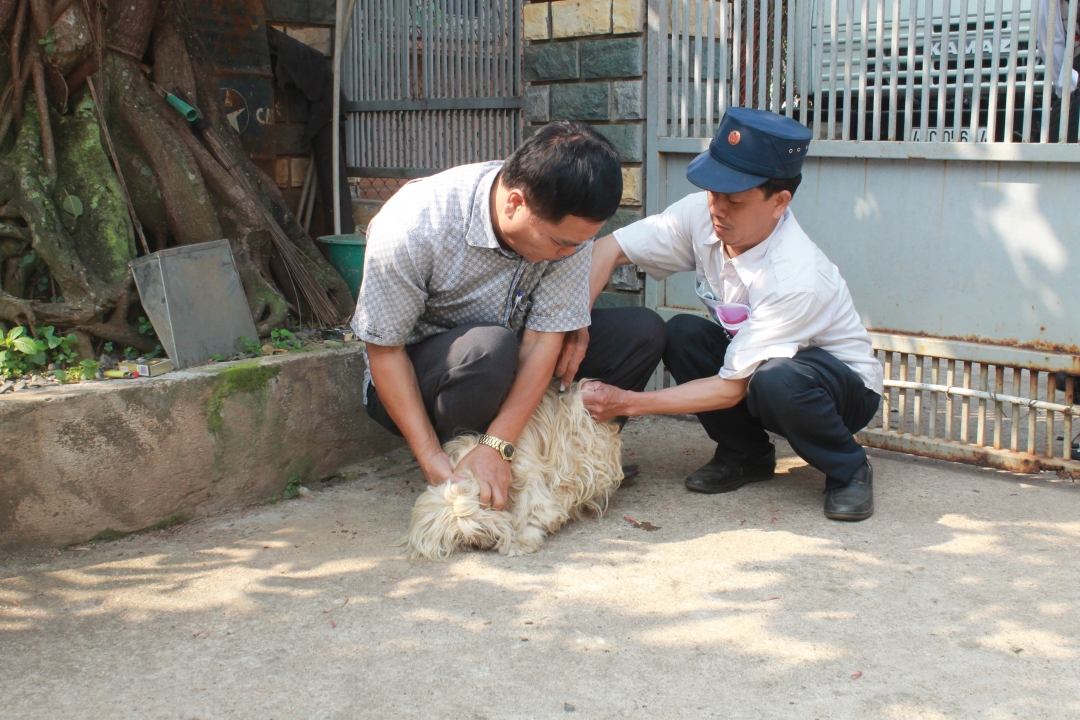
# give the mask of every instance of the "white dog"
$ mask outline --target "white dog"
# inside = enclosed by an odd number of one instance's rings
[[[500,553],[511,556],[530,553],[538,549],[548,533],[556,531],[570,518],[580,518],[587,512],[602,516],[609,497],[623,479],[621,464],[621,440],[616,423],[596,423],[583,406],[579,382],[560,395],[557,382],[550,386],[517,442],[506,511],[481,508],[478,484],[470,472],[464,473],[464,480],[427,488],[414,505],[409,533],[401,542],[408,545],[412,557],[443,560],[460,548],[498,549]],[[453,439],[443,447],[455,465],[479,443],[475,434]]]

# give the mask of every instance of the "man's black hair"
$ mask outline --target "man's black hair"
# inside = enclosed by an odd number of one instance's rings
[[[786,190],[790,192],[793,197],[801,182],[801,173],[791,178],[776,178],[770,179],[760,186],[766,198],[767,199],[780,192]]]
[[[531,212],[547,222],[558,223],[568,216],[580,217],[593,222],[604,222],[614,215],[622,195],[622,176],[618,153],[607,139],[586,124],[574,121],[558,121],[546,125],[522,144],[503,165],[500,180],[507,188],[522,190]]]

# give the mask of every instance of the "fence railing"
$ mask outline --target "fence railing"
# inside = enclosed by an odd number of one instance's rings
[[[1080,358],[1070,355],[913,336],[871,333],[872,341],[885,370],[885,390],[878,420],[856,437],[864,445],[991,466],[1018,472],[1056,471],[1074,479],[1080,479],[1080,461],[1071,460],[1074,418],[1080,418],[1074,374],[1080,372]],[[1059,372],[1064,381],[1059,389]]]
[[[1029,0],[805,0],[652,0],[658,37],[667,47],[659,54],[660,99],[660,138],[709,138],[726,108],[735,105],[761,108],[791,116],[812,128],[818,141],[993,144],[1076,144],[1077,108],[1073,106],[1068,81],[1060,97],[1053,92],[1054,73],[1046,71],[1045,53],[1036,52],[1037,23],[1046,23],[1046,37],[1061,36],[1064,27],[1076,28],[1078,0],[1049,4],[1048,17],[1040,18]],[[1069,59],[1059,77],[1069,74],[1076,47],[1075,33],[1066,33],[1060,53]],[[1080,159],[1070,146],[1070,159]]]
[[[346,104],[347,163],[353,176],[406,178],[421,176],[460,164],[507,157],[520,143],[522,129],[520,0],[360,0],[344,52],[342,88],[351,101]]]

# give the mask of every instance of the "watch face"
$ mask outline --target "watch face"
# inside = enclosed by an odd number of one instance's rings
[[[507,443],[503,446],[502,453],[503,457],[509,460],[513,459],[515,455],[516,451],[515,447],[511,443]]]

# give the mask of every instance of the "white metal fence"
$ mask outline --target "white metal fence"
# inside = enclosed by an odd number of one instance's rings
[[[506,157],[520,144],[522,122],[520,0],[359,0],[344,53],[342,88],[352,102],[346,104],[347,163],[351,175],[365,177],[417,177],[460,164]]]
[[[878,420],[858,435],[859,441],[871,446],[981,464],[1019,472],[1055,471],[1080,480],[1080,463],[1071,459],[1074,418],[1080,419],[1080,406],[1075,405],[1077,359],[1068,355],[911,336],[871,333],[872,340],[885,369],[885,390]],[[1065,377],[1062,390],[1058,388],[1058,372]]]
[[[1057,98],[1040,52],[1035,53],[1035,22],[1045,21],[1053,39],[1055,25],[1076,28],[1077,0],[1059,4],[1050,1],[1048,17],[1039,19],[1028,0],[653,0],[658,39],[669,47],[658,55],[661,101],[654,106],[659,114],[659,137],[710,137],[727,106],[766,108],[799,120],[813,129],[817,140],[922,143],[1042,144],[1075,141],[1076,109],[1067,90]],[[1077,49],[1074,33],[1065,33],[1063,55],[1071,60]]]

